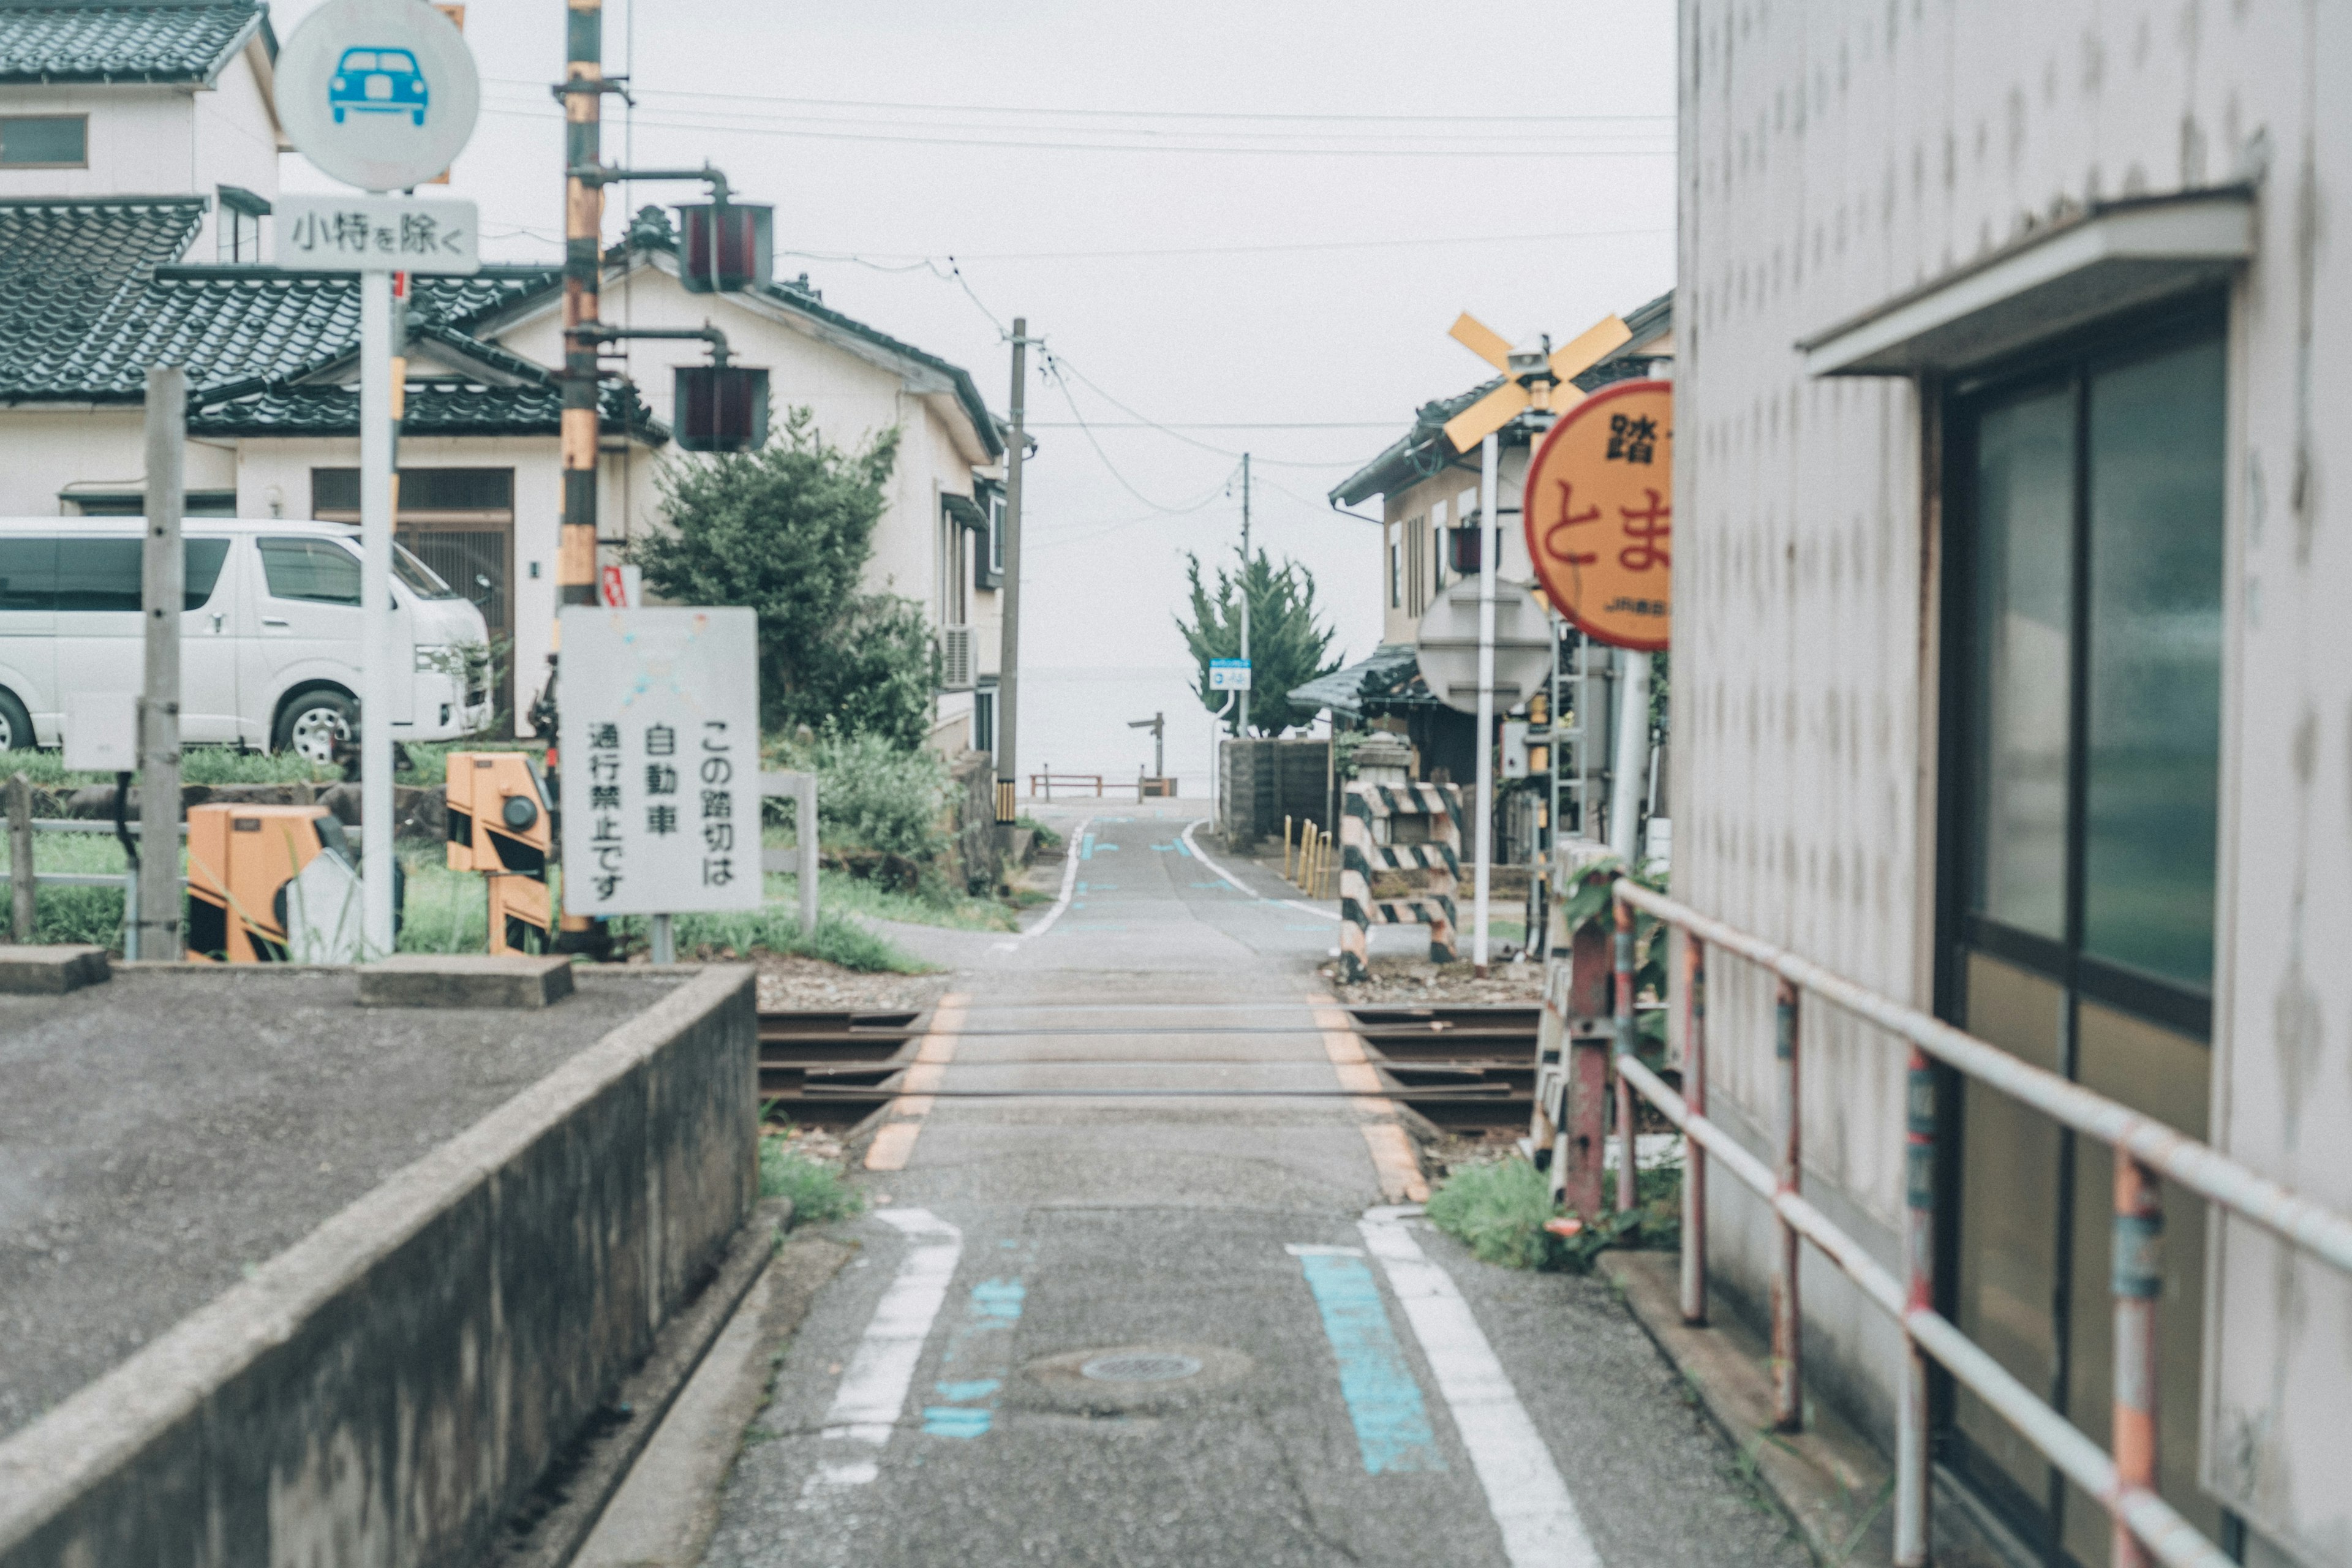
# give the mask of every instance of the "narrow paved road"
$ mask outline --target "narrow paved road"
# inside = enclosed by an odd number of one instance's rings
[[[1730,1450],[1692,1409],[1641,1331],[1597,1282],[1491,1268],[1391,1203],[1402,1177],[1364,1101],[1347,1099],[1310,1001],[1333,922],[1252,869],[1220,876],[1185,841],[1188,816],[1119,806],[1094,817],[1080,836],[1070,905],[1038,935],[977,942],[940,1026],[961,1026],[926,1114],[884,1136],[884,1169],[860,1174],[874,1206],[852,1227],[862,1251],[815,1301],[733,1474],[707,1561],[731,1565],[1184,1564],[1609,1564],[1615,1568],[1803,1563],[1803,1552],[1738,1480]]]

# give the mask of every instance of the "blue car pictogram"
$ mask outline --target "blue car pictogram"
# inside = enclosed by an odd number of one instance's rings
[[[344,122],[347,112],[410,114],[417,126],[425,124],[430,95],[413,52],[404,48],[350,48],[343,52],[329,85],[329,100],[336,123]]]

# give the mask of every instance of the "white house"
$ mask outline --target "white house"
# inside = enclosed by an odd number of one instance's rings
[[[349,275],[289,273],[259,262],[279,148],[268,99],[274,36],[251,0],[0,4],[0,514],[121,514],[142,504],[142,386],[149,364],[184,363],[193,386],[186,470],[192,512],[353,520],[357,516],[356,294]],[[677,282],[677,245],[659,209],[646,209],[606,257],[604,319],[642,327],[718,325],[738,363],[769,369],[772,409],[809,408],[824,437],[845,447],[897,427],[900,454],[866,585],[916,601],[935,627],[942,660],[933,743],[949,752],[990,744],[997,639],[1002,433],[966,371],[829,308],[806,279],[726,295],[689,295]],[[405,312],[406,405],[401,437],[401,538],[482,605],[495,636],[512,639],[510,706],[520,715],[543,678],[556,599],[561,273],[552,263],[489,266],[472,278],[416,279]],[[699,342],[642,340],[628,346],[630,378],[606,384],[600,555],[610,560],[659,520],[656,473],[676,455],[667,435],[672,365],[701,358]]]

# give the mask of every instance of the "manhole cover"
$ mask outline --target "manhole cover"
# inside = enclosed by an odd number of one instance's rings
[[[1156,1352],[1123,1352],[1097,1356],[1082,1363],[1078,1369],[1081,1376],[1094,1381],[1120,1384],[1145,1384],[1171,1382],[1193,1376],[1202,1371],[1204,1363],[1200,1358],[1179,1353]]]

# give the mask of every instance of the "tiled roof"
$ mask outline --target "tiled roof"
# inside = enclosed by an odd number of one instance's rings
[[[356,345],[359,310],[354,275],[286,271],[268,267],[173,265],[203,217],[203,197],[82,202],[0,201],[0,401],[138,401],[150,363],[184,363],[196,389],[253,391],[311,374],[351,355]],[[471,277],[418,278],[408,310],[412,323],[425,332],[466,343],[465,329],[554,286],[558,268],[494,265]],[[520,375],[532,366],[485,342],[472,352]]]
[[[77,4],[74,0],[0,0],[0,83],[209,80],[254,28],[266,27],[265,8],[255,0],[131,0],[127,3]]]
[[[58,384],[74,377],[70,366],[93,342],[112,342],[137,331],[137,321],[125,303],[154,265],[175,258],[194,237],[205,213],[203,197],[82,202],[39,200],[0,200],[0,398],[19,388]]]
[[[562,394],[551,385],[501,387],[440,382],[416,382],[407,390],[401,429],[404,436],[557,436]],[[189,415],[190,434],[213,437],[310,437],[357,435],[359,427],[358,390],[341,386],[278,387],[203,404]],[[602,424],[605,435],[623,434],[625,413],[628,430],[656,445],[668,440],[668,431],[633,396],[625,411],[621,387],[604,388]]]

